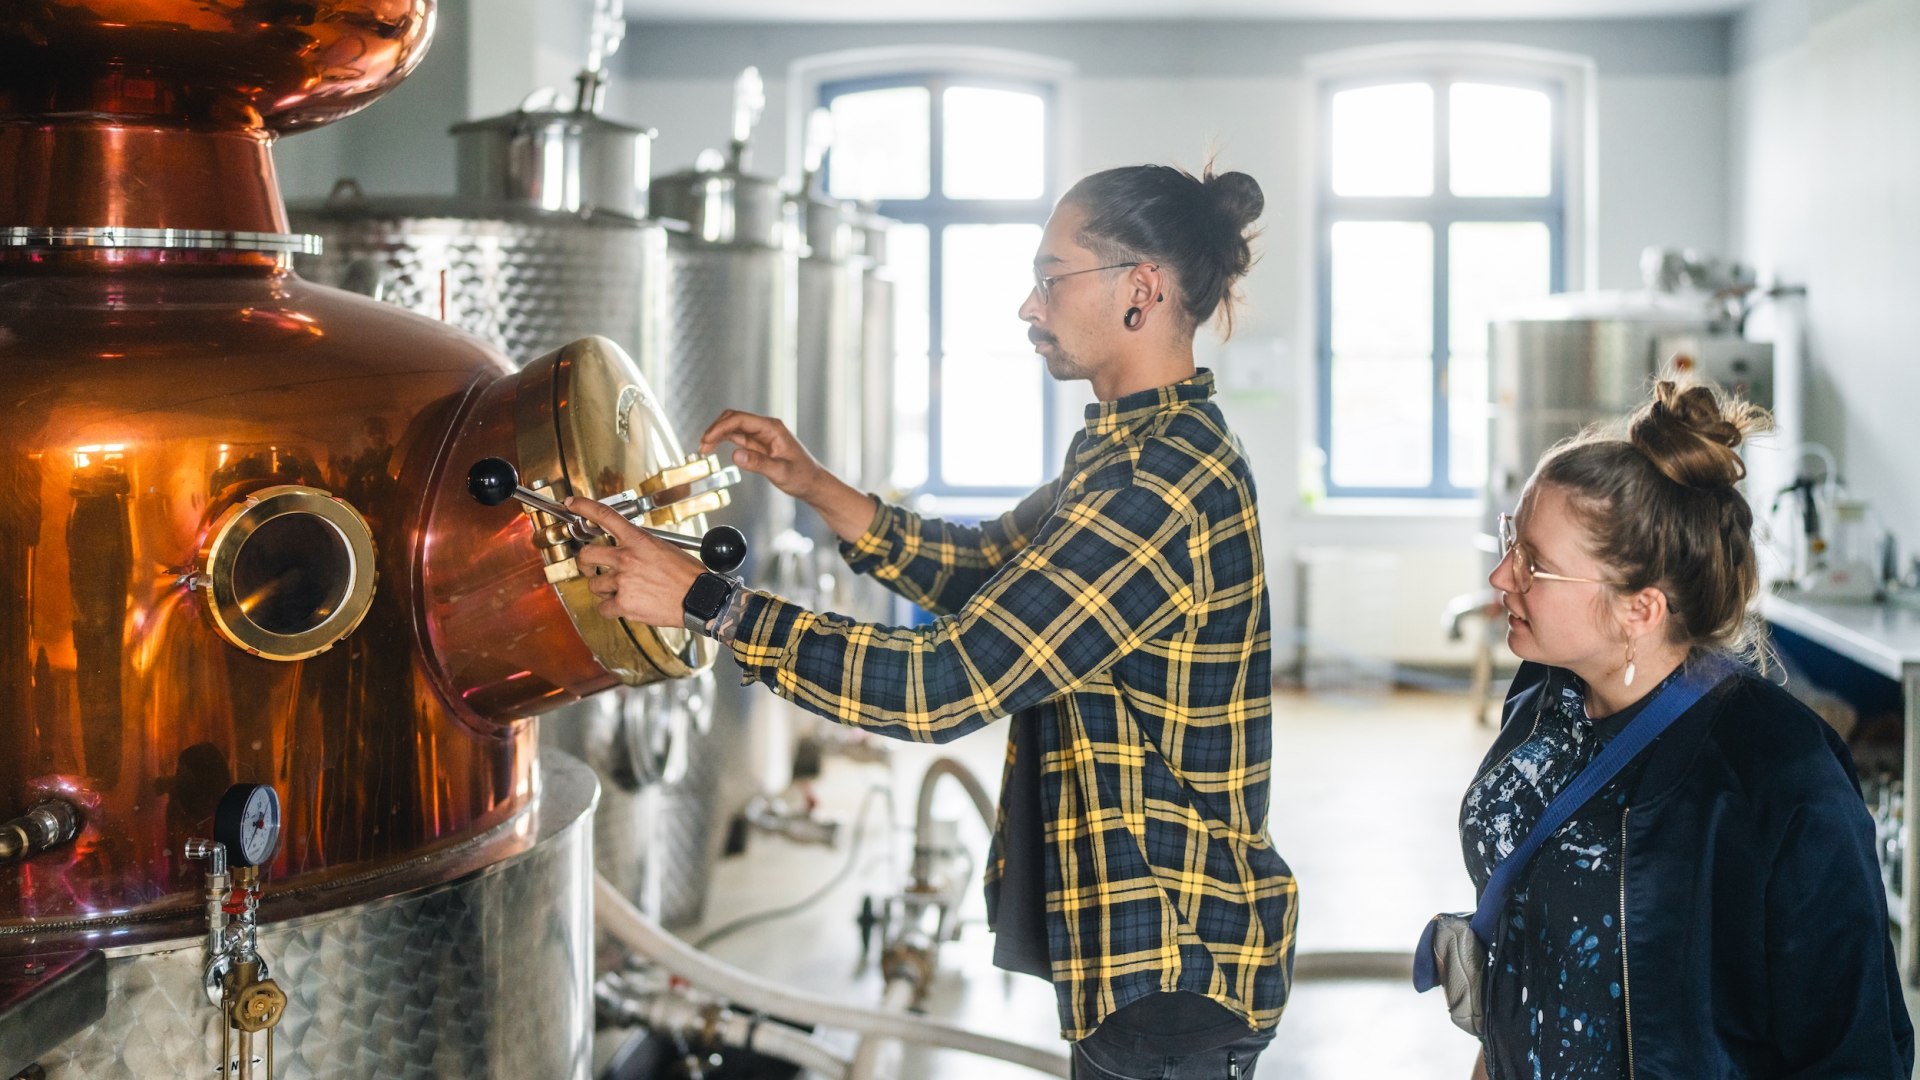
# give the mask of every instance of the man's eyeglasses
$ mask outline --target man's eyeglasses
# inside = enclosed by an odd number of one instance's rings
[[[1518,541],[1515,519],[1512,514],[1501,514],[1498,518],[1498,536],[1501,547],[1503,561],[1509,561],[1518,593],[1524,594],[1529,592],[1535,579],[1600,584],[1615,587],[1624,587],[1623,583],[1599,579],[1556,574],[1537,569],[1530,555]]]
[[[1078,275],[1120,268],[1130,268],[1147,264],[1140,261],[1131,261],[1046,276],[1041,276],[1036,272],[1034,280],[1034,290],[1043,304],[1050,304],[1054,286],[1060,280]]]

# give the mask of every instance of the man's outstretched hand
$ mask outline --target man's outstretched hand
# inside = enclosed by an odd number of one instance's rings
[[[613,546],[596,543],[583,546],[576,559],[591,592],[602,599],[596,610],[603,616],[625,618],[651,626],[676,627],[683,625],[683,600],[703,568],[699,562],[677,548],[638,529],[616,511],[592,499],[572,497],[565,501],[566,508],[602,527],[614,540]]]
[[[737,446],[730,460],[739,467],[766,477],[777,489],[801,501],[809,501],[824,480],[834,479],[781,419],[734,410],[725,410],[701,436],[700,453],[709,455],[723,442],[730,442]]]
[[[709,426],[700,439],[700,453],[711,454],[724,441],[737,446],[730,459],[740,468],[761,475],[782,492],[809,505],[843,541],[853,542],[867,530],[875,515],[875,500],[844,482],[822,465],[780,419],[727,409]]]

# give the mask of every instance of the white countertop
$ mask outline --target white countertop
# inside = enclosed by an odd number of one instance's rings
[[[1768,621],[1802,635],[1896,681],[1902,679],[1908,669],[1920,670],[1920,608],[1907,603],[1876,603],[1821,601],[1768,593],[1763,595],[1761,612]]]

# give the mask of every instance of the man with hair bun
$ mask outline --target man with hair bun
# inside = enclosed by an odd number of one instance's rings
[[[719,577],[590,500],[568,500],[616,538],[579,555],[605,615],[694,628],[728,644],[745,677],[816,714],[892,737],[941,743],[1012,716],[999,819],[984,876],[998,966],[1050,979],[1079,1077],[1248,1077],[1276,1027],[1290,987],[1296,916],[1296,884],[1266,830],[1271,739],[1270,613],[1252,473],[1213,398],[1213,374],[1194,366],[1193,335],[1216,315],[1230,328],[1234,284],[1251,268],[1250,231],[1264,200],[1252,177],[1149,165],[1107,170],[1082,179],[1056,205],[1035,255],[1033,287],[1018,314],[1053,377],[1089,380],[1096,396],[1056,478],[981,527],[928,519],[860,492],[824,470],[779,419],[727,411],[702,435],[702,453],[731,441],[734,461],[816,510],[840,537],[847,562],[939,617],[928,627],[885,627],[812,611]]]
[[[1757,407],[1719,398],[1711,388],[1661,382],[1620,434],[1591,431],[1547,452],[1501,530],[1505,554],[1489,580],[1503,595],[1510,647],[1523,662],[1505,705],[1503,727],[1463,800],[1459,826],[1468,872],[1481,892],[1559,797],[1617,736],[1625,752],[1643,746],[1539,845],[1501,878],[1512,883],[1487,948],[1480,993],[1483,1052],[1476,1075],[1501,1080],[1768,1078],[1909,1078],[1914,1040],[1896,968],[1872,825],[1844,742],[1808,709],[1740,661],[1753,653],[1757,569],[1739,445],[1767,421]],[[1671,725],[1632,730],[1642,713]]]

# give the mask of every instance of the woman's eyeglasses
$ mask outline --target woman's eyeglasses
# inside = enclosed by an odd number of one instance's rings
[[[1537,569],[1527,551],[1518,541],[1515,519],[1512,514],[1501,514],[1498,518],[1498,534],[1503,560],[1510,563],[1516,586],[1515,591],[1522,594],[1529,592],[1535,579],[1599,584],[1624,588],[1624,583],[1600,579],[1557,574]]]

